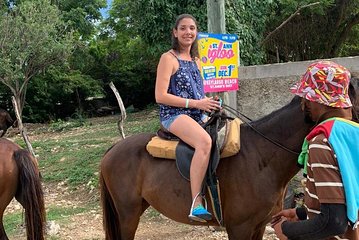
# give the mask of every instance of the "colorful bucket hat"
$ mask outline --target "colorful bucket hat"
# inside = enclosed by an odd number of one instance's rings
[[[347,108],[352,106],[349,96],[348,92],[351,75],[349,71],[344,67],[336,63],[329,61],[320,61],[314,63],[309,66],[306,72],[302,77],[300,81],[290,88],[291,92],[310,101],[315,102],[326,105],[331,107],[340,108]]]

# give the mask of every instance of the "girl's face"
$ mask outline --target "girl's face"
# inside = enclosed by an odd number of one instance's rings
[[[184,47],[186,47],[191,46],[196,39],[197,33],[197,27],[194,21],[190,18],[185,18],[181,20],[180,21],[177,28],[173,30],[174,35],[178,40],[179,44]]]

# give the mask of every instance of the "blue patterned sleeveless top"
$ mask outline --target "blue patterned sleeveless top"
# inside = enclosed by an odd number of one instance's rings
[[[203,86],[203,81],[199,70],[197,65],[195,61],[181,60],[179,57],[175,56],[179,63],[179,67],[177,71],[171,76],[169,86],[167,92],[174,95],[187,99],[201,99],[205,97]],[[160,104],[160,121],[164,121],[167,120],[171,117],[176,116],[181,114],[185,114],[191,117],[198,122],[202,117],[202,110],[197,109],[193,108],[186,108],[176,107]]]

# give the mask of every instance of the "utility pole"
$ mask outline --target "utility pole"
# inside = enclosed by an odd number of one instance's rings
[[[208,33],[215,33],[224,34],[226,33],[225,22],[225,0],[207,0],[207,9],[208,29]],[[237,93],[236,91],[233,91],[229,92],[224,92],[220,94],[224,102],[224,103],[237,110]],[[228,115],[234,117],[234,115],[227,112]]]
[[[208,32],[211,33],[219,33],[223,34],[226,33],[225,24],[225,0],[207,0],[207,10],[208,28]]]

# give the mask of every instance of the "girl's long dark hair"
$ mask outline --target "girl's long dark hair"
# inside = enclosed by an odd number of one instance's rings
[[[177,31],[178,27],[178,26],[181,20],[187,18],[192,19],[195,23],[197,29],[197,33],[199,31],[198,26],[197,20],[191,15],[189,14],[180,14],[176,19],[175,24],[172,31],[171,36],[172,34],[172,49],[179,53],[180,51],[180,46],[178,40],[178,38],[174,36],[173,30],[176,29]],[[194,59],[199,57],[198,48],[198,46],[197,37],[191,47],[190,52],[191,58]]]

